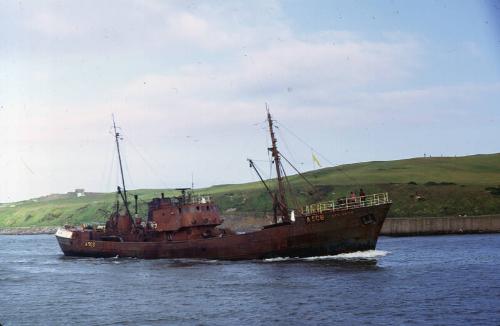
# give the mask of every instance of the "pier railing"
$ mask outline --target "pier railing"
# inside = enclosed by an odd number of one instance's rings
[[[363,207],[367,207],[380,205],[391,202],[389,198],[388,193],[379,193],[370,195],[353,197],[342,198],[332,201],[317,203],[306,206],[302,208],[302,213],[305,214],[320,213],[326,211],[332,211],[345,210]]]

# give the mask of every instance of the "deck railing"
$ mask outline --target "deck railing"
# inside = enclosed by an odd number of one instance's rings
[[[317,203],[306,206],[302,208],[302,213],[305,214],[320,213],[326,211],[334,211],[351,209],[355,208],[375,206],[391,202],[389,199],[388,193],[379,193],[370,195],[353,197],[347,198],[341,198],[333,201]]]
[[[191,195],[190,199],[190,203],[193,204],[200,204],[211,203],[212,201],[212,197],[209,195],[205,195],[199,194],[201,195],[195,194],[197,195]]]

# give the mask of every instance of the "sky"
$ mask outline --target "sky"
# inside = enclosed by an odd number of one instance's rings
[[[277,122],[278,148],[302,171],[313,170],[312,152],[317,156],[323,167],[363,161],[390,160],[424,156],[452,156],[500,152],[500,1],[381,0],[373,1],[276,1],[134,1],[0,1],[0,202],[10,202],[83,188],[87,191],[113,192],[119,182],[114,138],[110,130],[113,113],[123,137],[122,144],[127,188],[165,188],[247,182],[259,180],[248,166],[247,158],[254,159],[266,178],[270,176],[267,148],[270,140],[265,126],[266,102]]]

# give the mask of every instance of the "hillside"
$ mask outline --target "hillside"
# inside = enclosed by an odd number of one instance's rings
[[[341,197],[362,187],[366,193],[389,192],[394,204],[390,212],[390,217],[413,216],[475,215],[500,213],[500,154],[490,154],[458,157],[417,158],[393,161],[357,163],[308,172],[304,175],[316,186],[312,196],[307,193],[311,190],[299,176],[288,177],[293,189],[289,197],[293,206],[299,206],[309,203]],[[13,226],[43,226],[97,222],[103,222],[115,207],[116,194],[93,194],[78,198],[67,195],[48,196],[37,199],[2,205],[0,209],[0,227]],[[240,216],[251,216],[257,219],[270,213],[271,205],[268,195],[259,181],[245,184],[219,185],[204,189],[196,189],[197,193],[209,193],[214,197],[224,214],[234,223]],[[140,213],[146,213],[146,202],[163,192],[167,195],[175,194],[173,190],[148,189],[131,191],[140,197]]]

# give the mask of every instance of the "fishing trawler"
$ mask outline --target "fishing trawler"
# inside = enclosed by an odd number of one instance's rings
[[[272,155],[276,172],[277,187],[270,187],[257,170],[253,161],[249,160],[250,166],[254,168],[272,200],[274,221],[255,232],[240,234],[221,227],[223,221],[218,207],[210,196],[194,195],[185,188],[180,189],[180,196],[154,198],[148,205],[148,215],[144,219],[138,216],[136,195],[134,216],[130,211],[120,153],[119,135],[113,118],[114,134],[120,167],[122,187],[117,187],[117,192],[123,203],[123,209],[117,201],[116,212],[110,216],[105,226],[89,227],[67,227],[58,229],[55,235],[64,254],[68,256],[113,257],[132,257],[149,259],[160,258],[185,258],[233,260],[263,259],[281,257],[304,257],[321,256],[375,249],[380,230],[389,210],[391,203],[387,193],[366,195],[335,201],[317,203],[293,210],[288,207],[284,182],[284,170],[281,164],[281,154],[278,149],[271,115],[268,109],[267,119],[272,145],[268,150]]]

